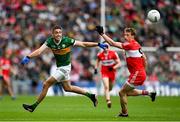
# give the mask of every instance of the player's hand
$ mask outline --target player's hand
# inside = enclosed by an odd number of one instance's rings
[[[109,67],[108,69],[109,71],[113,71],[115,69],[113,67]]]
[[[100,35],[104,34],[104,30],[103,27],[98,25],[97,27],[96,25],[96,30]]]
[[[98,73],[97,69],[94,69],[94,73],[95,75],[98,74]]]
[[[103,43],[98,43],[98,46],[103,49],[108,48],[108,45]]]
[[[29,56],[25,56],[22,60],[21,63],[22,65],[27,64],[30,62],[30,57]]]

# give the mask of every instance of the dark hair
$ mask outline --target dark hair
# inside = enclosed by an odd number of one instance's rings
[[[125,28],[124,31],[126,32],[130,32],[132,34],[130,35],[136,36],[136,30],[133,28]]]
[[[62,29],[62,27],[57,25],[56,25],[52,28],[52,32],[57,29]]]

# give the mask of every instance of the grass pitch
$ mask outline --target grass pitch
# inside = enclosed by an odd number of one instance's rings
[[[22,103],[28,103],[30,104],[34,102],[36,97],[34,96],[20,96],[14,101],[11,100],[10,97],[6,96],[0,102],[0,121],[57,121],[77,121],[75,122],[82,121],[96,122],[103,121],[180,121],[180,97],[157,97],[156,102],[151,102],[149,97],[128,97],[129,118],[117,118],[116,115],[118,115],[120,108],[119,97],[112,97],[112,108],[110,109],[107,108],[104,97],[98,97],[99,102],[98,107],[94,108],[92,103],[87,97],[81,96],[77,96],[71,97],[67,96],[63,97],[58,96],[56,97],[46,97],[44,101],[38,106],[36,110],[32,113],[25,111],[22,107]]]

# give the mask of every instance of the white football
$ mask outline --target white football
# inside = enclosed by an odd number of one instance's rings
[[[159,21],[160,19],[160,15],[159,11],[155,10],[150,10],[147,15],[147,17],[149,21],[154,23]]]

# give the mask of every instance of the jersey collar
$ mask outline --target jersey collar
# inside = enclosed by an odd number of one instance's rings
[[[58,43],[54,40],[56,39],[53,39],[54,43],[57,45],[59,45],[61,43],[62,37],[61,37]]]

